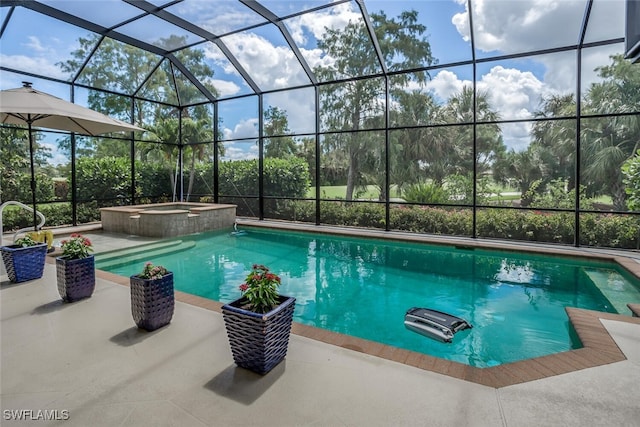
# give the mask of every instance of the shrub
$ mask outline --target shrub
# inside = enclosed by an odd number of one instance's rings
[[[447,203],[449,200],[449,192],[441,186],[430,183],[418,183],[409,186],[403,190],[403,197],[407,202],[414,203],[422,203],[426,204],[435,203]]]
[[[305,197],[310,181],[307,163],[303,159],[297,158],[280,159],[276,158],[266,158],[264,162],[264,194],[268,196],[299,198]],[[224,162],[220,163],[219,172],[219,189],[220,195],[228,196],[257,196],[259,192],[258,179],[258,161],[254,159]]]

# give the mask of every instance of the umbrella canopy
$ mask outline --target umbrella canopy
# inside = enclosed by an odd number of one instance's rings
[[[0,91],[0,124],[28,125],[31,174],[31,183],[34,229],[37,229],[36,196],[36,186],[34,166],[34,147],[32,126],[58,130],[62,130],[94,136],[105,133],[128,131],[146,131],[144,129],[110,117],[95,111],[61,99],[46,93],[38,91],[32,88],[30,82],[23,82],[24,86],[20,88],[4,90]]]
[[[90,109],[63,100],[25,85],[24,87],[0,91],[0,123],[7,124],[25,125],[30,122],[38,127],[52,129],[69,131],[93,136],[110,132],[129,131],[146,131],[144,129],[110,117]]]

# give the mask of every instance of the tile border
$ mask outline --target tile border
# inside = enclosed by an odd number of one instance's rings
[[[566,308],[567,315],[577,334],[583,344],[583,348],[487,368],[478,368],[459,363],[350,336],[294,322],[292,326],[292,333],[301,336],[332,345],[374,356],[459,379],[495,388],[499,388],[626,360],[624,355],[599,319],[616,320],[640,325],[640,318],[574,308]],[[220,313],[223,303],[175,290],[176,300],[194,306]],[[98,278],[129,287],[129,278],[98,270],[96,274]]]

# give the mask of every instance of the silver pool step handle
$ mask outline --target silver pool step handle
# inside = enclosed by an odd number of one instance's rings
[[[16,201],[8,201],[0,204],[0,246],[4,245],[3,244],[3,211],[6,206],[13,205],[21,207],[31,212],[35,212],[33,208],[20,202]],[[37,229],[41,229],[45,223],[45,219],[44,215],[40,212],[36,210],[36,213],[40,219],[40,223],[38,224]],[[33,228],[32,226],[20,229],[14,234],[13,241],[15,241],[17,235],[25,231],[30,230]]]

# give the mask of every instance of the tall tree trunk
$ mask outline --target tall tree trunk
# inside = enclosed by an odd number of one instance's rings
[[[346,200],[350,201],[353,200],[353,194],[355,186],[356,181],[357,165],[357,154],[353,151],[357,151],[351,145],[349,148],[349,164],[347,172],[347,181],[346,196]]]
[[[188,200],[186,201],[189,201],[193,188],[194,181],[195,177],[195,165],[196,151],[194,147],[192,147],[192,153],[190,165],[190,172],[188,188],[187,195]]]

